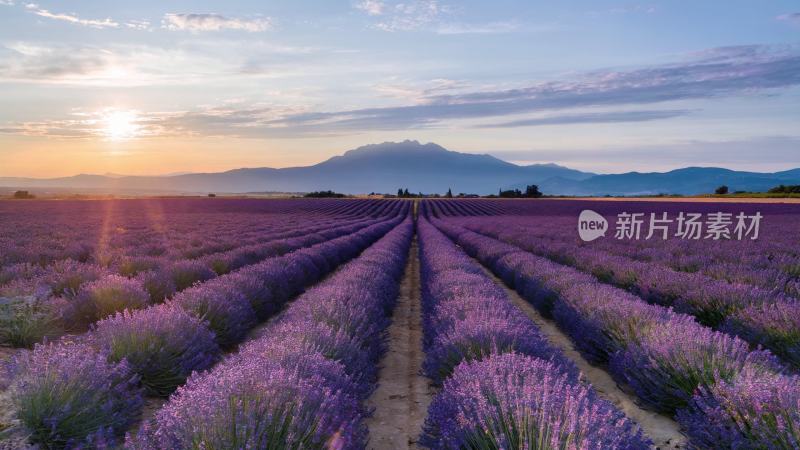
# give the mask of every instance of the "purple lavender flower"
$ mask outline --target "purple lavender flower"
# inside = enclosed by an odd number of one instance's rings
[[[205,281],[215,277],[216,273],[210,268],[202,262],[198,260],[181,260],[173,263],[169,269],[177,290],[180,291],[185,289],[200,281]]]
[[[77,294],[84,283],[95,281],[108,274],[107,270],[99,266],[91,264],[83,263],[68,259],[61,261],[56,261],[52,266],[48,268],[48,273],[42,276],[42,282],[51,289],[52,295],[59,296],[73,297]]]
[[[678,419],[688,434],[693,447],[701,449],[732,448],[783,449],[800,449],[800,377],[770,374],[748,368],[731,380],[721,380],[713,386],[700,388],[691,400],[688,409],[678,412]]]
[[[147,291],[152,303],[160,303],[173,295],[176,291],[176,287],[171,275],[162,269],[157,271],[146,271],[138,274],[136,278],[142,283],[143,288]]]
[[[218,279],[216,283],[212,282],[204,283],[178,293],[170,303],[179,306],[183,309],[192,313],[202,320],[207,322],[210,329],[215,333],[217,341],[221,347],[228,348],[240,342],[246,334],[256,323],[256,315],[247,299],[238,289],[226,279]]]
[[[765,373],[775,373],[784,370],[773,354],[763,351],[751,352],[749,346],[742,340],[690,323],[680,324],[670,323],[665,326],[652,328],[640,337],[639,342],[631,344],[611,358],[610,367],[612,374],[628,383],[642,400],[660,411],[673,412],[686,406],[696,389],[712,386],[720,380],[730,380],[746,368]]]
[[[130,279],[117,275],[109,275],[101,279],[88,283],[82,287],[80,292],[70,303],[63,313],[65,324],[70,327],[77,329],[85,329],[89,325],[114,313],[128,309],[141,309],[149,304],[149,296],[138,280]]]
[[[723,329],[739,336],[751,343],[764,346],[791,364],[796,368],[800,368],[800,301],[785,301],[781,302],[767,302],[742,309],[729,317]]]
[[[366,431],[360,420],[364,413],[355,397],[349,395],[342,384],[333,382],[337,377],[319,375],[331,371],[329,361],[312,358],[295,367],[284,366],[276,361],[254,357],[241,357],[208,373],[195,375],[173,395],[169,403],[157,414],[154,424],[145,427],[136,439],[129,439],[127,447],[139,449],[189,448],[361,448],[365,445]]]
[[[55,344],[37,345],[32,352],[24,353],[17,358],[15,369],[16,377],[11,387],[12,399],[16,414],[23,426],[30,434],[29,441],[51,448],[67,448],[94,447],[99,443],[115,443],[138,417],[143,403],[141,394],[137,387],[138,378],[125,362],[113,363],[108,361],[108,355],[85,344],[64,341]]]
[[[214,334],[196,317],[179,308],[168,305],[161,305],[144,310],[131,312],[126,311],[99,322],[94,333],[95,341],[108,353],[110,361],[126,361],[133,371],[140,375],[142,384],[150,395],[166,396],[183,383],[192,372],[208,369],[217,360],[220,350],[214,339]]]
[[[558,366],[540,359],[513,353],[492,356],[482,361],[463,363],[456,368],[452,376],[445,381],[443,389],[434,399],[430,407],[422,443],[425,447],[438,449],[461,448],[548,448],[571,449],[648,449],[650,443],[630,420],[608,403],[598,398],[590,388],[573,382]]]

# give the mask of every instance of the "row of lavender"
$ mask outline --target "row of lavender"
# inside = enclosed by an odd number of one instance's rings
[[[363,419],[369,414],[362,403],[374,387],[377,371],[376,364],[385,347],[385,330],[398,293],[398,282],[403,270],[413,230],[413,222],[409,218],[326,281],[300,296],[261,335],[210,371],[194,375],[138,434],[128,438],[127,447],[139,449],[192,448],[248,448],[357,449],[366,447],[366,430]]]
[[[622,257],[634,264],[648,264],[659,268],[708,280],[714,283],[733,283],[753,286],[782,295],[800,296],[800,256],[788,241],[775,247],[776,242],[770,242],[770,235],[760,235],[758,240],[729,241],[668,239],[658,239],[661,244],[643,244],[638,240],[604,239],[590,243],[579,242],[574,231],[574,220],[542,218],[535,220],[528,218],[514,217],[503,220],[505,226],[504,233],[523,235],[530,239],[536,238],[549,246],[577,249],[590,248],[594,251]],[[773,227],[777,220],[770,216]],[[791,237],[791,228],[786,233]]]
[[[786,369],[767,351],[751,351],[747,343],[723,333],[713,331],[695,322],[691,317],[661,306],[648,304],[628,292],[600,283],[594,277],[444,221],[435,221],[436,225],[467,251],[491,269],[547,316],[552,317],[573,339],[577,347],[591,362],[608,364],[613,376],[631,387],[643,402],[658,410],[674,414],[690,437],[692,445],[698,448],[797,448],[800,443],[800,378],[783,373]]]
[[[609,403],[599,398],[592,388],[581,381],[578,369],[557,350],[550,346],[533,322],[511,303],[505,292],[483,273],[482,269],[425,219],[421,219],[419,225],[425,352],[424,370],[427,376],[443,387],[430,406],[422,443],[429,448],[543,448],[648,449],[650,444],[634,424]]]
[[[796,247],[796,237],[800,231],[797,215],[800,211],[796,205],[732,204],[614,202],[600,203],[553,201],[544,200],[535,202],[487,202],[496,208],[496,215],[504,215],[509,228],[523,228],[525,233],[547,240],[554,240],[576,246],[590,245],[593,249],[599,249],[645,262],[650,262],[668,266],[677,271],[702,274],[720,280],[754,285],[762,288],[779,290],[795,296],[800,295],[800,254]],[[703,234],[687,233],[695,239],[685,239],[676,235],[664,240],[660,230],[650,236],[648,230],[651,213],[660,221],[666,212],[672,232],[677,232],[676,218],[682,213],[701,215],[695,231],[701,232],[703,213],[724,212],[731,214],[731,222],[738,213],[762,214],[757,239],[753,239],[754,229],[746,239],[736,239],[736,233],[732,233],[733,240],[702,239]],[[598,210],[612,220],[610,226],[615,227],[613,216],[621,212],[642,213],[643,228],[639,239],[603,239],[587,244],[580,241],[574,231],[578,214],[583,209]],[[455,202],[441,202],[436,205],[446,215],[479,216],[489,206],[459,205]],[[614,230],[610,230],[608,236],[615,235]]]
[[[318,218],[342,216],[359,217],[359,209],[379,207],[378,201],[359,201],[347,202],[330,200],[314,201],[295,200],[275,201],[218,200],[210,201],[187,199],[144,199],[140,200],[4,202],[0,202],[0,218],[6,227],[0,239],[0,266],[18,263],[30,263],[44,265],[58,260],[70,258],[75,260],[102,263],[120,256],[136,255],[190,257],[195,253],[233,245],[241,233],[256,236],[281,224],[277,219],[288,219],[302,225],[303,218],[314,217]],[[198,233],[198,223],[202,223],[203,234]]]
[[[46,276],[50,264],[72,260],[108,268],[123,275],[130,275],[155,260],[170,261],[200,258],[207,255],[219,254],[281,238],[293,237],[298,228],[309,228],[308,223],[314,223],[318,229],[324,229],[325,224],[361,220],[388,214],[398,206],[393,203],[356,202],[345,202],[347,209],[339,211],[338,215],[325,215],[295,212],[287,214],[240,214],[225,216],[213,211],[202,215],[161,214],[161,218],[153,223],[141,223],[138,227],[139,232],[133,232],[131,223],[122,220],[143,220],[139,217],[132,218],[128,215],[142,211],[125,211],[125,215],[116,219],[108,219],[91,216],[71,218],[80,226],[77,232],[67,232],[57,229],[48,235],[40,235],[23,227],[19,227],[26,232],[16,239],[37,245],[38,250],[29,249],[28,258],[15,264],[7,262],[0,264],[0,285],[35,277]],[[61,241],[68,241],[71,249],[66,251],[57,258],[49,258],[47,252],[58,251]],[[110,228],[99,234],[86,229],[109,221],[103,228]],[[198,233],[198,223],[202,223],[203,234]],[[192,243],[188,247],[179,245],[181,241]],[[7,258],[14,253],[9,252],[3,257]],[[125,237],[114,241],[115,236]],[[50,227],[60,225],[49,223]]]
[[[103,268],[82,263],[69,262],[55,265],[56,269],[50,276],[39,279],[44,290],[40,295],[5,306],[6,314],[0,314],[0,322],[3,326],[0,332],[0,342],[18,346],[29,346],[45,337],[55,337],[67,330],[82,330],[95,321],[123,309],[139,309],[151,304],[159,303],[194,284],[215,278],[219,274],[224,274],[259,261],[347,234],[368,226],[383,219],[364,219],[354,222],[331,223],[325,230],[316,225],[292,231],[283,235],[294,237],[280,238],[255,246],[248,246],[199,260],[185,260],[172,262],[150,259],[139,260],[138,271],[130,273],[130,279],[114,274]],[[398,201],[389,213],[396,214],[404,207]]]
[[[352,258],[403,220],[405,215],[372,225],[354,233],[254,265],[187,290],[174,300],[137,311],[126,311],[99,322],[91,332],[76,339],[36,346],[32,352],[21,354],[13,368],[13,383],[10,388],[17,416],[30,435],[30,440],[51,447],[99,446],[115,442],[140,415],[143,394],[166,396],[186,381],[192,372],[206,370],[220,359],[222,350],[240,342],[254,325],[277,312],[286,301],[342,263]]]
[[[677,311],[692,315],[705,325],[737,335],[755,345],[761,345],[771,350],[796,368],[800,368],[800,300],[786,295],[748,285],[716,280],[697,273],[679,272],[658,264],[641,262],[622,256],[614,255],[588,247],[577,247],[568,243],[555,243],[529,236],[523,232],[504,232],[505,222],[466,219],[458,221],[466,228],[511,244],[533,253],[591,274],[600,280],[630,291],[649,302],[673,308]]]

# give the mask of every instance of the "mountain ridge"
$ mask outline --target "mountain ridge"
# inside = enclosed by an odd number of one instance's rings
[[[597,174],[577,170],[551,163],[526,165],[517,165],[486,154],[470,154],[451,151],[434,143],[421,144],[417,141],[407,140],[361,146],[313,165],[282,168],[259,167],[233,169],[221,172],[185,173],[172,175],[142,176],[80,174],[75,176],[42,179],[18,177],[0,177],[0,186],[16,188],[37,188],[88,189],[112,192],[158,191],[168,193],[183,193],[304,192],[330,189],[345,193],[394,192],[399,188],[407,188],[414,192],[443,192],[447,191],[482,194],[496,193],[498,189],[523,188],[529,184],[537,184],[546,194],[581,195],[636,195],[665,193],[695,194],[712,192],[718,185],[727,184],[731,190],[762,191],[780,184],[800,184],[800,168],[771,173],[747,172],[715,167],[687,167],[665,172],[630,172],[618,174]]]

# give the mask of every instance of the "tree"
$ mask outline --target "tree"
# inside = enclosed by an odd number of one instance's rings
[[[719,195],[723,195],[728,194],[729,190],[728,186],[724,185],[720,185],[715,191],[715,194]]]
[[[499,197],[504,198],[519,198],[523,197],[523,196],[522,192],[518,189],[508,190],[503,191],[502,188],[499,193]]]
[[[447,198],[453,198],[452,190],[449,187],[448,190],[445,196]]]
[[[409,188],[406,188],[403,193],[403,196],[406,197],[410,197],[411,195],[408,189]]]
[[[538,186],[536,185],[528,185],[526,188],[525,197],[532,198],[539,198],[543,196],[543,195],[539,190]]]
[[[770,193],[782,193],[780,194],[800,193],[800,185],[779,185],[779,186],[772,188],[767,191]]]
[[[397,195],[397,197],[402,198],[403,196],[403,190],[402,188],[398,188]]]
[[[325,191],[316,191],[305,194],[304,197],[309,198],[342,198],[346,195],[339,193],[335,192],[331,190],[327,190]]]
[[[31,199],[35,197],[27,191],[19,190],[21,191],[16,191],[13,196],[13,198],[18,199]]]

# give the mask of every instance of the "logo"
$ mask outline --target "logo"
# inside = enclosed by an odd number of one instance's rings
[[[586,242],[590,242],[600,237],[604,237],[608,229],[608,222],[603,216],[591,210],[584,210],[579,214],[578,228],[578,232],[581,239]]]

